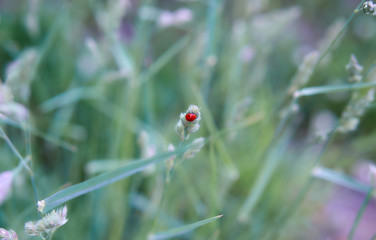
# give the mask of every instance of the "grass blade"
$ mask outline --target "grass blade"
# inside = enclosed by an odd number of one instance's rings
[[[370,188],[359,210],[355,220],[353,224],[350,232],[348,238],[348,240],[353,240],[354,238],[355,232],[361,219],[364,212],[368,204],[372,197],[373,190],[374,189]]]
[[[148,240],[158,240],[167,239],[181,235],[193,230],[197,228],[207,224],[216,220],[222,217],[224,215],[219,215],[214,217],[203,220],[190,224],[175,228],[168,230],[164,232],[161,232],[149,235]]]
[[[61,107],[77,102],[84,99],[97,99],[100,95],[98,91],[99,90],[94,87],[79,87],[71,89],[70,89],[58,95],[51,98],[40,105],[41,110],[46,113]]]
[[[253,185],[247,197],[239,211],[237,217],[239,221],[243,223],[248,221],[250,216],[256,205],[259,201],[264,193],[267,186],[271,180],[274,172],[277,168],[280,163],[283,159],[282,154],[285,150],[289,141],[291,135],[289,132],[284,136],[282,137],[280,142],[276,145],[274,150],[270,151],[267,156],[264,164],[256,181]]]
[[[188,35],[182,38],[173,45],[162,55],[152,63],[149,67],[142,75],[141,80],[141,84],[144,83],[157,73],[169,62],[188,44],[190,39],[190,35]]]
[[[166,152],[147,159],[134,161],[121,168],[108,172],[107,172],[95,177],[64,189],[58,192],[43,200],[45,205],[43,212],[47,212],[56,207],[68,201],[85,194],[108,185],[127,177],[140,172],[152,164],[158,163],[173,155],[186,150],[186,148],[180,148],[179,151],[171,152]]]
[[[330,182],[337,184],[341,186],[355,190],[359,192],[367,193],[369,191],[370,187],[357,181],[354,179],[346,175],[339,172],[337,172],[333,170],[321,167],[317,167],[313,169],[312,174],[314,177],[329,181]]]
[[[339,85],[331,86],[326,86],[312,87],[304,88],[298,91],[293,95],[298,98],[304,96],[310,96],[314,95],[331,93],[336,92],[352,90],[361,89],[365,89],[369,88],[376,87],[376,82],[366,82],[368,83],[348,84]]]
[[[114,170],[118,168],[123,167],[133,161],[135,160],[131,159],[97,159],[91,161],[86,164],[85,169],[86,174],[92,175]]]

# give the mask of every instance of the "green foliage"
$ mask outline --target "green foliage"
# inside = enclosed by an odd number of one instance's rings
[[[362,159],[374,159],[375,117],[374,105],[367,104],[366,112],[356,116],[355,130],[344,133],[337,131],[342,113],[350,99],[354,93],[370,91],[376,86],[375,57],[372,51],[376,35],[375,18],[360,11],[363,2],[323,1],[267,1],[253,0],[225,1],[213,0],[173,1],[83,0],[61,1],[0,1],[0,75],[3,83],[0,89],[0,151],[1,157],[0,171],[13,170],[12,191],[0,206],[0,228],[14,229],[20,239],[28,239],[23,229],[25,222],[38,217],[36,200],[45,200],[44,213],[63,204],[67,204],[69,221],[56,232],[53,239],[132,239],[139,240],[172,238],[179,239],[324,239],[328,229],[333,231],[333,238],[349,234],[356,239],[367,204],[373,200],[371,194],[373,186],[356,180],[352,173]],[[363,205],[354,212],[354,221],[337,235],[324,216],[315,222],[315,216],[335,195],[338,185],[355,190],[364,198]],[[201,113],[200,129],[181,142],[174,130],[180,114],[191,104],[199,106]],[[361,83],[347,83],[349,76],[345,67],[352,53],[364,69]],[[184,153],[198,137],[205,137],[205,144],[191,159],[184,159]],[[324,110],[330,115],[320,122],[318,130],[315,122]],[[171,143],[175,150],[168,149]]]

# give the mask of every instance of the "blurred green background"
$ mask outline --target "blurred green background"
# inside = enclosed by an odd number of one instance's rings
[[[353,92],[347,91],[299,98],[299,111],[286,115],[292,96],[293,80],[305,56],[315,51],[321,57],[343,28],[343,33],[314,70],[308,82],[298,87],[347,84],[348,74],[345,67],[353,53],[364,68],[363,73],[370,69],[375,60],[376,18],[361,12],[349,19],[359,2],[355,1],[179,0],[116,0],[108,1],[78,0],[74,1],[0,0],[0,75],[3,82],[9,83],[14,102],[22,104],[13,111],[2,90],[0,98],[1,126],[22,156],[31,155],[39,199],[43,199],[62,189],[123,165],[167,150],[168,144],[178,145],[179,140],[174,130],[180,114],[191,104],[201,106],[201,129],[189,138],[205,137],[209,141],[197,155],[178,164],[169,184],[165,184],[166,166],[162,163],[121,181],[68,202],[68,223],[56,232],[53,239],[147,239],[148,234],[191,223],[223,213],[223,218],[175,239],[347,239],[366,193],[311,177],[312,167],[322,166],[347,175],[355,182],[369,186],[368,165],[375,157],[375,106],[371,103],[356,130],[345,134],[337,133],[322,141],[317,140],[316,134],[334,129]],[[28,171],[19,170],[13,179],[12,191],[0,207],[0,227],[15,229],[21,239],[28,239],[23,230],[24,222],[38,218]],[[355,239],[371,239],[376,233],[376,202],[371,199],[356,229]],[[19,169],[19,161],[5,142],[0,141],[0,171]],[[365,81],[376,81],[376,74],[371,71]],[[26,136],[31,132],[31,145]]]

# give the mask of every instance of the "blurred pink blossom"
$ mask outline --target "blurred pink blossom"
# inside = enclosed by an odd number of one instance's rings
[[[182,9],[178,9],[175,13],[175,21],[179,24],[185,23],[191,21],[193,18],[193,14],[191,10],[186,8],[180,8]]]
[[[342,187],[339,187],[334,190],[333,194],[323,210],[321,217],[321,223],[327,226],[332,231],[326,236],[330,239],[346,239],[355,220],[358,212],[365,198],[365,194],[353,191]],[[367,206],[356,230],[354,240],[371,239],[375,233],[376,225],[376,202],[372,199]]]
[[[0,113],[2,113],[2,114],[15,119],[16,120],[21,121],[25,120],[28,116],[28,112],[27,108],[23,105],[15,102],[11,102],[4,104],[0,104]]]
[[[15,231],[13,230],[8,230],[1,228],[0,229],[0,239],[3,240],[18,240],[18,237]]]
[[[159,16],[158,20],[158,25],[161,27],[166,27],[170,26],[174,24],[174,14],[172,12],[168,11],[163,11]]]
[[[1,173],[0,174],[0,205],[3,203],[9,194],[11,189],[13,177],[13,172],[11,171],[6,171]]]
[[[4,118],[5,116],[13,118],[20,121],[24,120],[28,115],[28,111],[26,107],[20,103],[14,102],[10,87],[5,84],[0,84],[0,110],[1,118]]]
[[[247,63],[251,61],[254,57],[255,56],[255,52],[253,48],[249,46],[245,46],[241,51],[240,54],[240,58],[243,63]]]
[[[158,27],[159,26],[163,28],[173,26],[178,26],[188,22],[192,20],[193,18],[193,13],[190,9],[184,8],[182,8],[175,11],[176,12],[166,11],[162,11],[159,16],[157,20]]]
[[[342,187],[338,186],[335,186],[323,208],[319,211],[316,211],[315,222],[321,231],[322,236],[318,239],[347,239],[356,218],[359,210],[366,196],[366,194]],[[354,240],[370,239],[374,236],[376,227],[376,203],[375,199],[371,199],[366,207],[355,233]],[[365,184],[370,184],[370,175],[374,169],[370,169],[371,161],[369,160],[360,160],[354,165],[352,177]]]
[[[0,84],[0,104],[3,104],[9,102],[13,100],[13,96],[10,89],[7,85],[3,84]]]

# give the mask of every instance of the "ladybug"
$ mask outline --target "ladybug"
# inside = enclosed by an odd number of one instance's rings
[[[190,122],[194,121],[197,117],[197,115],[193,113],[187,113],[185,117],[186,120]]]

